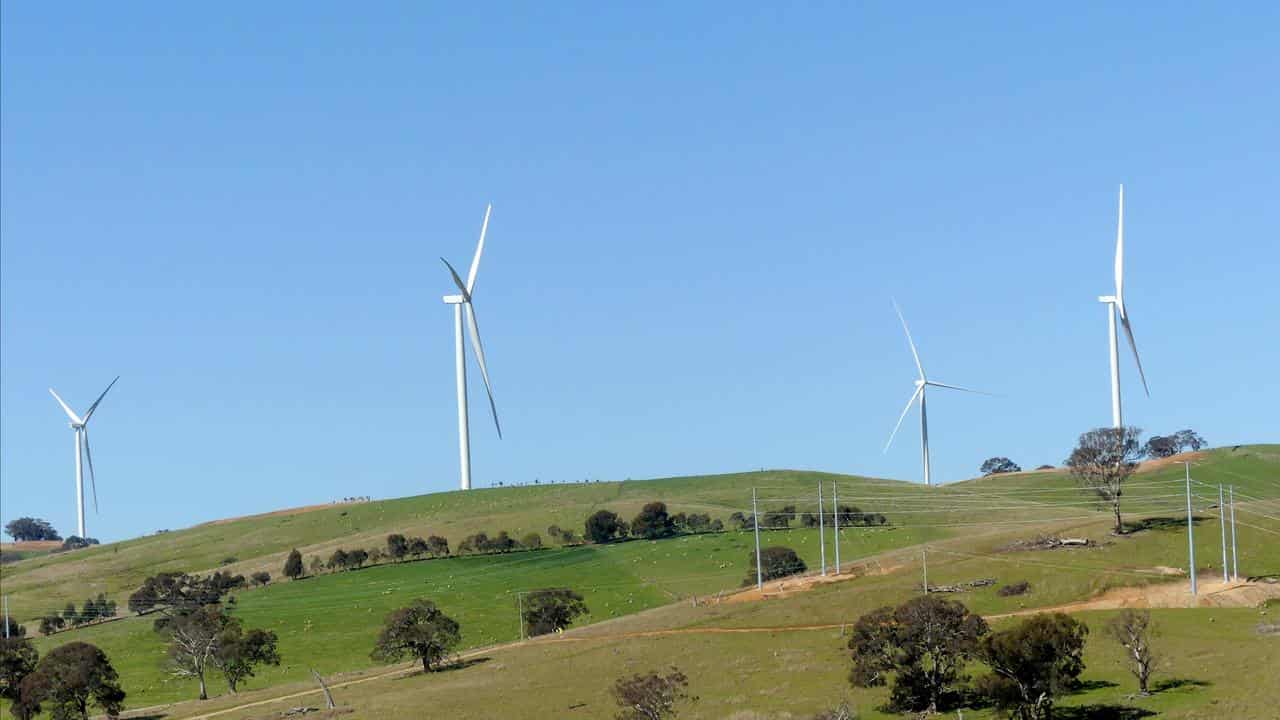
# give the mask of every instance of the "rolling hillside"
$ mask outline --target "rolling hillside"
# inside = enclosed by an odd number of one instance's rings
[[[26,619],[99,587],[123,600],[144,576],[162,569],[210,571],[226,556],[239,558],[227,567],[243,572],[261,567],[277,575],[285,552],[296,545],[307,555],[327,554],[333,547],[379,546],[388,532],[445,534],[453,545],[475,530],[542,531],[551,523],[578,529],[588,513],[605,506],[628,518],[649,500],[664,499],[674,512],[707,512],[718,518],[749,508],[751,487],[759,488],[761,511],[790,504],[811,511],[817,482],[837,483],[841,502],[889,517],[887,528],[843,528],[840,543],[847,581],[821,583],[804,592],[772,591],[776,602],[716,602],[722,591],[738,588],[747,573],[752,534],[731,532],[677,538],[385,565],[238,592],[234,611],[251,627],[268,627],[279,634],[283,666],[268,669],[248,685],[263,693],[305,682],[309,666],[327,674],[374,671],[367,652],[384,613],[414,597],[429,597],[462,622],[464,646],[474,648],[517,640],[516,594],[525,589],[569,585],[582,591],[592,612],[572,638],[700,628],[742,629],[842,624],[864,610],[919,592],[921,553],[928,551],[930,585],[990,578],[1001,584],[1026,579],[1034,589],[1030,596],[999,597],[994,585],[965,594],[965,602],[982,613],[997,614],[1088,599],[1115,588],[1183,582],[1186,550],[1182,467],[1166,463],[1149,466],[1131,480],[1124,511],[1145,530],[1120,538],[1109,535],[1108,514],[1081,493],[1064,473],[1050,471],[980,479],[932,489],[906,483],[815,473],[782,471],[616,483],[527,487],[440,494],[238,519],[71,553],[20,561],[3,569],[4,586],[18,617]],[[1241,572],[1280,576],[1280,553],[1269,552],[1280,532],[1280,446],[1250,446],[1202,453],[1194,459],[1197,552],[1206,583],[1220,570],[1220,529],[1214,506],[1217,482],[1235,484],[1239,506]],[[131,708],[192,698],[194,683],[169,677],[162,669],[163,645],[146,618],[129,618],[39,639],[41,651],[74,638],[99,644],[111,656],[125,681]],[[1092,538],[1094,545],[1078,551],[1012,552],[1011,544],[1046,533]],[[764,532],[764,544],[784,544],[797,549],[813,571],[822,557],[815,530]],[[711,654],[742,645],[742,639],[716,636],[698,645]],[[572,648],[545,647],[547,659],[572,655]],[[725,717],[733,707],[719,702],[705,717]],[[672,644],[655,636],[641,645],[670,648]],[[461,716],[487,717],[479,706]],[[807,642],[788,634],[784,646]],[[697,651],[689,663],[708,663]],[[548,696],[572,704],[567,694]]]

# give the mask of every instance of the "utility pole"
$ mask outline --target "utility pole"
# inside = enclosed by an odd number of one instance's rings
[[[752,519],[754,532],[757,578],[757,589],[763,591],[762,567],[762,563],[760,551],[759,523],[756,490],[753,486],[752,499],[752,507],[753,515]]]
[[[1236,524],[1234,500],[1234,486],[1229,486],[1229,492],[1231,535],[1232,563],[1232,576],[1234,580],[1238,581],[1239,577],[1238,572],[1238,564],[1236,540]]]
[[[836,575],[840,574],[841,563],[840,558],[839,510],[837,492],[837,483],[833,480],[833,508],[835,559],[834,571]]]
[[[1223,578],[1224,584],[1229,582],[1228,565],[1226,527],[1226,516],[1224,506],[1223,487],[1220,483],[1218,487],[1219,493],[1219,501],[1218,505],[1221,533],[1222,567]]]
[[[929,591],[927,579],[927,548],[922,548],[922,566],[923,582],[924,594],[928,594]]]
[[[824,509],[824,504],[822,494],[821,481],[818,482],[818,498],[819,520],[820,540],[821,562],[821,575],[825,577],[827,573],[826,564],[825,542]]]
[[[1194,533],[1192,519],[1192,513],[1189,466],[1189,461],[1184,462],[1185,469],[1186,485],[1186,502],[1188,537],[1190,589],[1193,596],[1197,595],[1197,587],[1194,542]]]
[[[520,641],[525,641],[525,632],[523,616],[523,605],[522,601],[523,597],[523,592],[518,591],[517,595],[518,601],[518,612],[520,631]]]

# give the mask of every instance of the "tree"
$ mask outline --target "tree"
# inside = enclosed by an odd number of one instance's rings
[[[6,614],[0,622],[0,636],[7,637],[22,637],[26,635],[26,627],[18,623],[18,621]]]
[[[654,501],[646,504],[633,520],[631,527],[634,535],[648,539],[655,539],[669,536],[675,534],[675,526],[668,512],[666,504],[660,501]]]
[[[296,580],[303,575],[304,569],[302,557],[301,553],[294,547],[288,555],[283,568],[283,574],[292,580]]]
[[[225,625],[217,640],[217,645],[210,661],[221,673],[228,684],[231,693],[237,693],[239,684],[248,678],[253,676],[255,667],[259,665],[279,665],[280,659],[277,649],[278,638],[273,631],[258,629],[243,630],[239,620],[231,619]]]
[[[413,537],[408,539],[408,553],[415,558],[429,553],[430,549],[428,541],[420,537]]]
[[[1124,482],[1133,474],[1144,452],[1138,442],[1142,431],[1135,427],[1128,426],[1121,428],[1099,428],[1083,433],[1066,463],[1072,474],[1086,491],[1094,493],[1102,502],[1110,503],[1114,514],[1114,530],[1116,534],[1124,534],[1124,529],[1121,514],[1121,500]]]
[[[165,627],[169,639],[168,656],[171,670],[176,676],[197,678],[199,682],[199,700],[207,700],[206,670],[212,663],[218,649],[220,636],[230,620],[218,605],[208,605],[176,618]]]
[[[607,543],[618,537],[625,536],[622,523],[617,515],[610,511],[602,509],[593,514],[586,520],[584,534],[589,541],[596,543]]]
[[[781,529],[788,528],[791,519],[796,513],[796,505],[788,505],[778,509],[766,511],[762,519],[762,527],[777,529]]]
[[[387,555],[397,562],[401,560],[409,551],[409,545],[407,539],[403,534],[395,533],[387,536],[386,541],[386,549]]]
[[[1149,457],[1156,458],[1164,458],[1173,456],[1179,452],[1177,438],[1173,436],[1152,436],[1147,442],[1144,449],[1145,454]]]
[[[73,535],[65,539],[60,548],[61,551],[75,550],[84,548],[99,544],[98,540],[94,538],[83,538]]]
[[[754,516],[749,516],[739,511],[730,514],[729,519],[735,530],[742,531],[749,530],[753,530],[755,526],[755,521]]]
[[[395,610],[387,616],[371,656],[377,662],[394,662],[409,654],[421,661],[425,672],[431,671],[433,665],[439,666],[460,640],[459,624],[439,610],[433,602],[425,599],[417,599],[409,606]]]
[[[993,673],[979,680],[977,691],[993,702],[996,707],[1022,720],[1048,720],[1051,716],[1055,696],[1076,684],[1084,666],[1082,655],[1088,627],[1064,613],[1036,614],[1013,628],[984,637],[979,652],[980,659],[989,666]]]
[[[1021,472],[1021,468],[1011,460],[1005,457],[992,457],[985,461],[981,466],[980,471],[985,476],[996,474],[1015,472]]]
[[[566,628],[579,616],[587,613],[588,609],[581,594],[569,589],[544,589],[531,592],[523,600],[524,609],[523,618],[530,636],[535,636],[560,631]]]
[[[218,572],[204,578],[177,572],[164,572],[147,578],[142,586],[129,597],[128,606],[131,611],[140,614],[159,612],[164,616],[155,623],[159,630],[171,619],[207,605],[219,603],[224,595],[232,589],[245,585],[243,576]]]
[[[1190,429],[1184,429],[1174,434],[1180,451],[1190,450],[1191,451],[1199,451],[1208,445],[1205,441],[1198,433]]]
[[[62,629],[65,625],[65,620],[61,616],[54,614],[41,617],[39,629],[42,635],[49,635]]]
[[[39,657],[38,653],[30,639],[23,637],[0,637],[0,697],[16,702],[20,697],[20,685],[24,678],[35,670]]]
[[[1126,657],[1126,664],[1139,683],[1139,693],[1145,696],[1150,694],[1148,686],[1149,679],[1159,658],[1152,648],[1152,639],[1157,634],[1149,611],[1141,610],[1125,609],[1107,625],[1108,634],[1124,648]]]
[[[319,575],[325,568],[325,562],[318,556],[312,556],[309,564],[310,572],[314,575]]]
[[[446,538],[436,535],[430,535],[425,542],[426,550],[432,557],[437,557],[448,556],[450,553],[448,542]]]
[[[343,549],[339,548],[332,553],[326,564],[329,569],[334,570],[344,570],[348,565],[348,553]]]
[[[257,571],[252,573],[250,577],[254,586],[264,586],[268,585],[271,579],[270,573],[265,571]]]
[[[30,517],[21,517],[11,521],[5,525],[5,533],[11,536],[15,542],[38,541],[62,541],[61,537],[48,521]]]
[[[369,553],[362,549],[356,549],[347,553],[346,557],[347,561],[346,566],[357,569],[361,567],[368,561]]]
[[[62,614],[62,617],[66,623],[73,625],[79,625],[78,621],[80,616],[74,603],[68,602],[64,607]]]
[[[687,699],[697,700],[687,694],[688,680],[686,675],[673,666],[670,673],[666,675],[660,675],[653,671],[643,674],[637,674],[628,679],[618,678],[611,692],[621,709],[616,717],[619,720],[659,720],[677,717],[676,704]]]
[[[811,512],[804,512],[800,517],[800,521],[801,527],[808,528],[814,528],[819,526],[819,519],[817,515]]]
[[[890,706],[900,710],[937,712],[939,708],[956,699],[957,686],[964,681],[961,671],[965,662],[977,653],[980,638],[988,632],[988,626],[980,616],[972,614],[962,603],[942,599],[935,595],[924,595],[912,599],[896,608],[884,607],[862,616],[855,624],[848,645],[852,653],[853,667],[849,682],[858,687],[884,686],[893,677]]]
[[[521,546],[530,549],[540,549],[543,544],[541,536],[535,532],[530,532],[523,537],[520,542]]]
[[[111,716],[121,711],[126,694],[120,686],[118,675],[105,654],[96,646],[82,642],[71,642],[55,648],[39,661],[35,669],[21,683],[20,698],[15,707],[19,706],[25,717],[31,717],[42,708],[49,710],[54,720],[87,720],[90,702]]]
[[[760,570],[765,581],[805,572],[807,567],[794,550],[790,548],[779,546],[773,546],[762,549],[761,553]],[[743,581],[744,585],[755,584],[757,563],[754,550],[749,557],[749,569],[747,578]]]

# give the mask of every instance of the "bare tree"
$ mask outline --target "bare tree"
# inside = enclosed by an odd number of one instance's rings
[[[1094,494],[1103,502],[1111,505],[1114,514],[1115,534],[1124,534],[1120,507],[1124,483],[1135,471],[1144,451],[1139,439],[1142,432],[1139,428],[1128,426],[1120,428],[1100,428],[1089,431],[1081,435],[1077,445],[1065,463],[1085,490]]]
[[[1150,694],[1148,687],[1149,678],[1158,660],[1158,656],[1153,651],[1151,642],[1156,633],[1149,610],[1141,610],[1125,609],[1108,624],[1107,631],[1126,651],[1126,662],[1130,670],[1138,681],[1140,693],[1145,696]]]
[[[219,646],[219,639],[227,620],[220,607],[209,605],[197,609],[186,615],[179,616],[166,626],[170,642],[168,652],[171,670],[176,676],[197,678],[199,682],[199,699],[204,700],[208,698],[205,674],[206,670],[211,667]]]
[[[643,675],[638,674],[628,679],[618,678],[612,691],[620,710],[617,716],[617,720],[660,720],[677,717],[676,704],[684,700],[696,701],[697,697],[690,697],[687,692],[688,682],[687,676],[673,666],[669,675],[663,676],[651,671]]]

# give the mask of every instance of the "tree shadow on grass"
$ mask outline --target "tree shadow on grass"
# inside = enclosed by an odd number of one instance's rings
[[[425,672],[420,668],[414,672],[398,677],[397,680],[403,680],[415,678],[419,678],[425,675],[435,675],[463,670],[478,665],[489,662],[491,658],[485,656],[459,660],[459,661],[436,667],[429,672]]]
[[[1105,680],[1083,680],[1071,689],[1070,694],[1078,694],[1098,690],[1119,687],[1118,683]]]
[[[1184,678],[1173,678],[1156,682],[1151,687],[1152,694],[1179,689],[1185,687],[1207,687],[1213,684],[1207,681]]]
[[[1123,522],[1124,534],[1129,535],[1144,531],[1176,531],[1186,527],[1187,520],[1185,516],[1177,517],[1154,517],[1133,521]],[[1205,517],[1192,515],[1192,525],[1198,525],[1204,522]]]
[[[1128,706],[1109,704],[1095,704],[1070,707],[1055,707],[1054,712],[1054,717],[1059,720],[1138,720],[1156,715],[1155,711]]]

